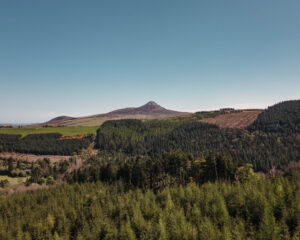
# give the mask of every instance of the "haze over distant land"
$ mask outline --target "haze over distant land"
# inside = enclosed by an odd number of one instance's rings
[[[184,112],[180,112],[166,109],[159,105],[153,101],[149,101],[149,102],[139,107],[129,107],[112,111],[108,113],[102,114],[96,114],[89,116],[83,116],[76,118],[68,116],[59,116],[52,119],[44,123],[37,125],[40,126],[99,126],[104,122],[108,120],[133,119],[149,120],[156,119],[161,119],[179,116],[188,114],[190,113]]]
[[[193,1],[189,2],[177,0],[171,1],[97,1],[91,0],[88,5],[85,1],[59,0],[48,1],[0,1],[0,27],[1,31],[0,48],[0,123],[22,123],[43,122],[60,115],[65,115],[77,117],[107,112],[129,106],[139,106],[152,99],[168,109],[185,112],[218,109],[223,107],[246,108],[264,108],[277,102],[292,99],[300,99],[300,53],[299,47],[300,37],[300,1],[285,2],[280,0],[264,1]]]

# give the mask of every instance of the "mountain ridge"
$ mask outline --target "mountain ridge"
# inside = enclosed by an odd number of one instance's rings
[[[145,104],[139,107],[131,107],[114,110],[107,113],[97,114],[88,116],[78,117],[77,118],[68,116],[59,116],[39,125],[40,126],[92,126],[101,125],[104,121],[108,120],[131,119],[140,119],[145,120],[160,119],[179,116],[181,115],[190,114],[187,112],[183,112],[171,110],[165,108],[153,101],[150,101]]]

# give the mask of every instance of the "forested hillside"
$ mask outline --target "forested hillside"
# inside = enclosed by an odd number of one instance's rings
[[[220,153],[227,154],[232,157],[234,162],[238,164],[251,163],[256,171],[262,171],[266,172],[273,168],[283,169],[290,161],[300,161],[300,138],[299,134],[300,118],[300,100],[280,103],[268,108],[260,114],[255,122],[246,129],[226,128],[220,128],[215,125],[202,122],[203,118],[217,116],[225,113],[219,111],[211,112],[200,112],[192,115],[162,120],[143,121],[134,119],[107,121],[98,129],[95,145],[98,150],[112,153],[117,152],[132,156],[140,155],[160,158],[164,152],[180,149],[185,153],[189,153],[197,157],[206,157],[210,154]],[[51,133],[47,134],[31,134],[22,138],[20,135],[0,134],[0,151],[12,151],[24,153],[63,155],[71,155],[74,153],[79,153],[83,148],[87,148],[93,141],[93,136],[88,136],[68,139],[64,138],[58,133]],[[234,112],[240,112],[232,110]]]
[[[138,189],[127,191],[121,183],[113,185],[106,185],[98,183],[88,184],[63,185],[52,188],[19,194],[6,197],[0,197],[0,239],[4,240],[13,239],[27,240],[32,239],[120,239],[129,240],[134,239],[207,240],[230,240],[234,239],[239,240],[291,239],[295,240],[300,238],[300,207],[299,203],[300,193],[299,179],[291,178],[280,178],[276,179],[251,179],[233,184],[225,183],[210,183],[198,186],[192,183],[184,187],[171,187],[157,193],[148,190],[143,192]]]
[[[259,115],[255,122],[248,128],[251,130],[258,130],[263,131],[268,133],[271,132],[290,134],[300,134],[300,100],[294,100],[292,101],[288,101],[280,103],[270,107]]]
[[[100,127],[97,133],[96,141],[96,145],[101,151],[120,152],[131,156],[140,155],[154,156],[160,158],[165,151],[180,149],[186,153],[190,153],[197,157],[206,156],[212,153],[220,153],[230,155],[236,163],[240,164],[251,163],[256,171],[269,171],[272,167],[282,168],[292,161],[300,161],[300,142],[296,136],[285,135],[279,131],[267,133],[254,130],[234,129],[221,129],[215,125],[200,122],[187,119],[189,120],[168,120],[153,122],[144,122],[137,120],[124,120],[107,122]]]

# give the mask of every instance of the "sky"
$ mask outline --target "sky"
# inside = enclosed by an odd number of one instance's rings
[[[167,108],[182,111],[194,111],[218,109],[224,107],[247,108],[264,108],[280,101],[300,98],[300,0],[253,0],[249,1],[233,0],[108,0],[53,0],[49,1],[31,0],[0,0],[0,123],[32,123],[45,121],[60,115],[81,116],[102,113],[125,107],[136,107],[152,100]]]

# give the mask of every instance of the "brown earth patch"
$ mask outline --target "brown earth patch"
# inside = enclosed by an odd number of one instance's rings
[[[16,185],[12,185],[6,188],[0,189],[0,195],[11,195],[11,194],[23,192],[28,191],[47,188],[50,186],[44,185],[33,184],[29,186],[25,186],[24,184],[14,184]],[[54,184],[53,186],[55,186]]]
[[[29,154],[10,152],[3,152],[1,153],[0,154],[0,158],[9,159],[7,158],[12,158],[16,160],[26,161],[31,162],[35,162],[41,159],[47,158],[52,162],[57,162],[63,160],[69,160],[71,156],[53,155],[39,155]]]
[[[222,128],[244,128],[248,126],[254,122],[259,114],[263,111],[261,110],[249,110],[247,111],[243,111],[235,113],[222,114],[217,116],[213,118],[206,118],[199,120],[202,122],[210,123],[211,124],[215,124]]]
[[[82,139],[88,136],[87,134],[85,135],[71,136],[63,136],[58,139],[62,140],[66,140],[77,139]]]

